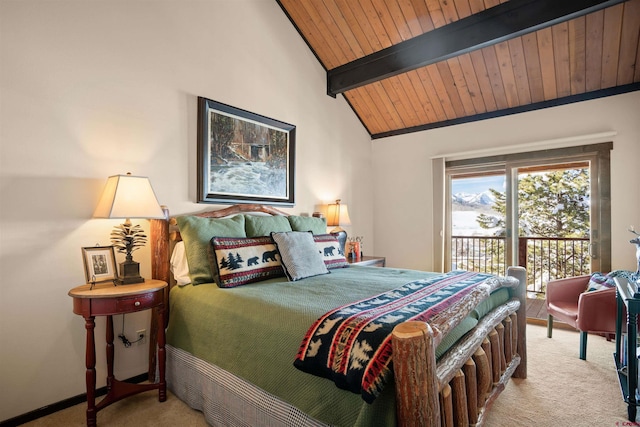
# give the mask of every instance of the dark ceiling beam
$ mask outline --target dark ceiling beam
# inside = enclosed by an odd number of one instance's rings
[[[511,0],[504,3],[384,49],[335,68],[327,72],[327,86],[328,94],[334,97],[340,93],[409,71],[432,64],[491,45],[599,10],[626,1],[624,0]]]

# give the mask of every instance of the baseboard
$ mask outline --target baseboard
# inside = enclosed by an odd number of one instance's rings
[[[64,409],[86,402],[87,396],[85,393],[51,404],[35,410],[15,417],[4,421],[0,422],[0,427],[11,427],[21,425],[49,415]],[[125,382],[136,383],[140,383],[148,380],[148,374],[144,373],[125,380]],[[102,396],[107,394],[107,386],[96,389],[96,397]]]

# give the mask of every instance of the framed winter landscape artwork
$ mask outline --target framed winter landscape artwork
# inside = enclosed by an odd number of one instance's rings
[[[211,100],[199,96],[198,104],[198,203],[259,203],[290,206],[294,206],[295,175],[295,126]]]

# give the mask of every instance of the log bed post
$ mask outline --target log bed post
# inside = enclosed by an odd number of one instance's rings
[[[432,327],[425,322],[409,321],[398,325],[393,329],[392,349],[394,356],[403,360],[403,364],[394,364],[394,374],[396,378],[397,416],[399,426],[440,426],[439,390],[437,384],[435,350],[437,345]]]
[[[489,357],[482,347],[479,347],[474,354],[472,358],[476,366],[477,392],[477,412],[479,412],[483,407],[492,386],[492,375],[489,361]]]
[[[468,408],[468,404],[466,390],[466,385],[465,376],[462,370],[458,370],[452,380],[451,383],[453,405],[454,425],[457,426],[469,426]]]
[[[441,423],[442,427],[453,427],[454,425],[453,407],[452,398],[452,390],[450,384],[445,384],[442,390],[439,394],[439,398],[441,411]]]
[[[170,284],[169,251],[169,212],[167,206],[161,206],[165,217],[164,219],[151,219],[150,224],[151,255],[152,263],[152,278],[164,281]],[[158,328],[167,326],[169,306],[168,305],[168,286],[165,290],[165,325],[158,325],[156,308],[153,308],[151,319],[149,337],[149,368],[147,376],[150,382],[155,382],[156,370],[156,358],[157,336]]]
[[[513,374],[513,378],[527,378],[527,359],[526,336],[526,292],[527,284],[526,269],[523,267],[508,267],[507,271],[507,275],[515,278],[519,280],[519,285],[514,291],[514,295],[520,302],[520,306],[517,312],[517,320],[513,327],[513,333],[516,338],[517,345],[512,350],[520,356],[520,362]]]
[[[487,409],[504,388],[509,377],[526,378],[526,269],[519,267],[510,267],[507,274],[518,280],[518,285],[511,289],[511,295],[520,301],[516,314],[506,316],[512,321],[505,338],[505,327],[502,320],[495,325],[479,346],[468,369],[475,361],[477,385],[476,396],[467,392],[463,373],[459,372],[459,376],[452,386],[450,403],[446,395],[446,383],[441,388],[434,376],[438,369],[435,358],[435,350],[441,339],[441,330],[432,324],[412,321],[401,323],[394,328],[392,335],[392,348],[394,359],[404,361],[393,365],[396,380],[397,418],[398,426],[445,426],[450,415],[446,405],[452,403],[454,424],[458,421],[466,423],[474,419],[472,408],[477,405],[479,414],[478,420],[481,425]],[[505,351],[505,347],[511,347],[506,353],[510,353],[508,367]],[[505,339],[509,340],[509,344],[505,344]],[[471,395],[471,402],[466,401]],[[514,361],[514,353],[518,354]]]
[[[518,331],[517,315],[518,314],[514,313],[510,315],[512,327],[512,344],[511,342],[512,354],[514,354],[514,356],[517,352],[518,338],[517,339]]]
[[[505,361],[507,365],[511,362],[513,355],[513,349],[512,345],[513,341],[512,336],[512,325],[511,316],[509,316],[504,319],[503,323],[504,329],[504,351]]]
[[[490,353],[487,353],[491,360],[492,376],[492,380],[494,384],[498,383],[500,381],[501,373],[501,362],[499,337],[497,332],[495,328],[488,334],[488,339],[490,343]]]
[[[478,413],[478,398],[477,396],[478,392],[477,367],[472,357],[464,364],[462,369],[464,374],[467,400],[468,419],[470,425],[474,425],[477,423]]]
[[[498,335],[499,348],[500,364],[500,373],[502,374],[506,369],[505,347],[504,340],[504,325],[500,322],[495,329]]]
[[[151,249],[152,265],[152,278],[170,283],[169,252],[169,212],[167,206],[162,206],[163,213],[166,217],[163,219],[155,219],[150,221],[150,239],[152,243]]]

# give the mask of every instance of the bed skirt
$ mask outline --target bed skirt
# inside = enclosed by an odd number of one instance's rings
[[[294,407],[248,382],[216,366],[204,361],[181,349],[166,345],[166,355],[167,359],[166,372],[167,385],[171,392],[191,407],[202,412],[208,424],[216,427],[220,426],[231,427],[241,426],[246,427],[290,427],[327,426]]]

